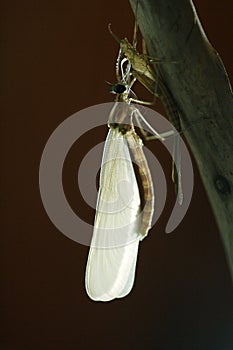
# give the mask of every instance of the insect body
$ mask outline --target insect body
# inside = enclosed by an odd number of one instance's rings
[[[118,83],[110,87],[111,91],[116,94],[116,101],[109,117],[109,130],[105,145],[101,168],[100,181],[93,236],[91,244],[87,263],[85,284],[87,293],[91,299],[98,301],[109,301],[115,298],[121,298],[128,294],[131,290],[134,282],[139,243],[147,234],[151,226],[154,207],[154,191],[150,171],[142,148],[143,144],[140,138],[135,132],[132,120],[141,117],[139,111],[131,102],[135,100],[131,89],[136,79],[131,75],[131,63],[124,61],[120,66],[117,76]],[[144,208],[141,207],[141,201],[137,182],[132,164],[132,160],[137,164],[141,178],[144,200]],[[127,63],[126,69],[122,68],[124,63]],[[157,134],[158,139],[161,136]]]

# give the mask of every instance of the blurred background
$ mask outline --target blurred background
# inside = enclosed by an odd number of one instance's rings
[[[106,349],[205,350],[229,350],[233,348],[233,309],[232,286],[218,230],[194,161],[195,184],[192,202],[183,221],[173,233],[166,235],[164,231],[175,200],[170,177],[171,159],[159,142],[151,142],[146,144],[160,161],[166,174],[168,185],[168,195],[165,210],[147,238],[141,244],[135,285],[131,293],[125,298],[106,303],[93,302],[87,297],[84,287],[84,277],[88,248],[68,239],[49,220],[40,198],[38,179],[40,158],[44,147],[50,135],[59,124],[75,112],[92,105],[112,101],[106,81],[115,82],[115,62],[119,46],[108,32],[107,26],[111,21],[113,31],[121,38],[132,38],[134,19],[129,3],[124,0],[113,2],[103,0],[90,2],[69,0],[45,1],[2,1],[0,5],[1,29],[1,204],[1,274],[0,307],[1,313],[0,350]],[[233,76],[232,51],[232,0],[208,1],[195,0],[195,4],[207,36],[222,58],[231,81]],[[64,165],[63,179],[66,196],[74,211],[89,223],[93,222],[94,210],[85,203],[79,192],[77,181],[78,167],[84,156],[94,145],[105,140],[108,127],[104,126],[86,133],[71,148]],[[146,99],[151,98],[148,93],[142,91],[139,98]],[[158,103],[154,108],[164,114],[162,106]]]

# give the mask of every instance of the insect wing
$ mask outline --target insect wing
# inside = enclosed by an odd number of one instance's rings
[[[126,139],[118,130],[110,128],[106,141],[101,168],[100,181],[93,235],[86,268],[86,292],[92,300],[107,301],[117,298],[123,297],[129,293],[132,288],[134,280],[140,234],[140,219],[139,215],[140,209],[140,195]]]

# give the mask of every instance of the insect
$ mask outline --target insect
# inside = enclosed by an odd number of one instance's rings
[[[131,73],[145,88],[153,94],[155,98],[159,97],[162,101],[165,107],[169,119],[177,131],[174,135],[174,147],[172,167],[172,179],[174,183],[179,203],[182,204],[183,200],[183,196],[181,180],[181,167],[179,135],[182,131],[180,117],[179,113],[171,93],[168,88],[164,83],[159,68],[152,69],[150,64],[154,62],[158,64],[165,62],[158,59],[150,59],[146,52],[144,41],[143,44],[144,51],[141,55],[136,49],[138,28],[136,20],[135,22],[133,44],[130,44],[127,38],[120,39],[112,32],[110,23],[108,27],[111,34],[120,46],[117,64],[119,63],[124,56],[132,65]]]
[[[117,84],[110,87],[111,92],[116,94],[115,104],[110,114],[108,123],[109,130],[104,149],[101,168],[99,189],[93,235],[87,262],[85,283],[87,293],[92,300],[99,301],[108,301],[126,296],[131,290],[134,282],[139,242],[147,235],[151,225],[154,208],[154,190],[150,171],[142,147],[142,141],[135,131],[133,123],[133,119],[137,120],[144,119],[139,110],[132,102],[144,103],[136,98],[132,91],[132,87],[136,79],[131,72],[131,63],[125,58],[120,61],[118,56],[116,68]],[[144,206],[142,209],[138,185],[133,167],[132,160],[138,165],[143,190]],[[163,137],[150,127],[157,138],[163,140]]]

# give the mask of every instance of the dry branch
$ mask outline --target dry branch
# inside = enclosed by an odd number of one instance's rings
[[[218,54],[209,42],[202,28],[191,0],[140,0],[129,0],[135,14],[137,1],[138,2],[137,19],[139,26],[148,48],[150,56],[159,58],[168,61],[158,66],[164,82],[169,89],[180,113],[182,126],[185,131],[185,137],[191,148],[196,161],[217,222],[225,250],[231,274],[233,276],[233,159],[233,99],[231,87],[223,64]],[[200,225],[202,220],[200,206]]]

